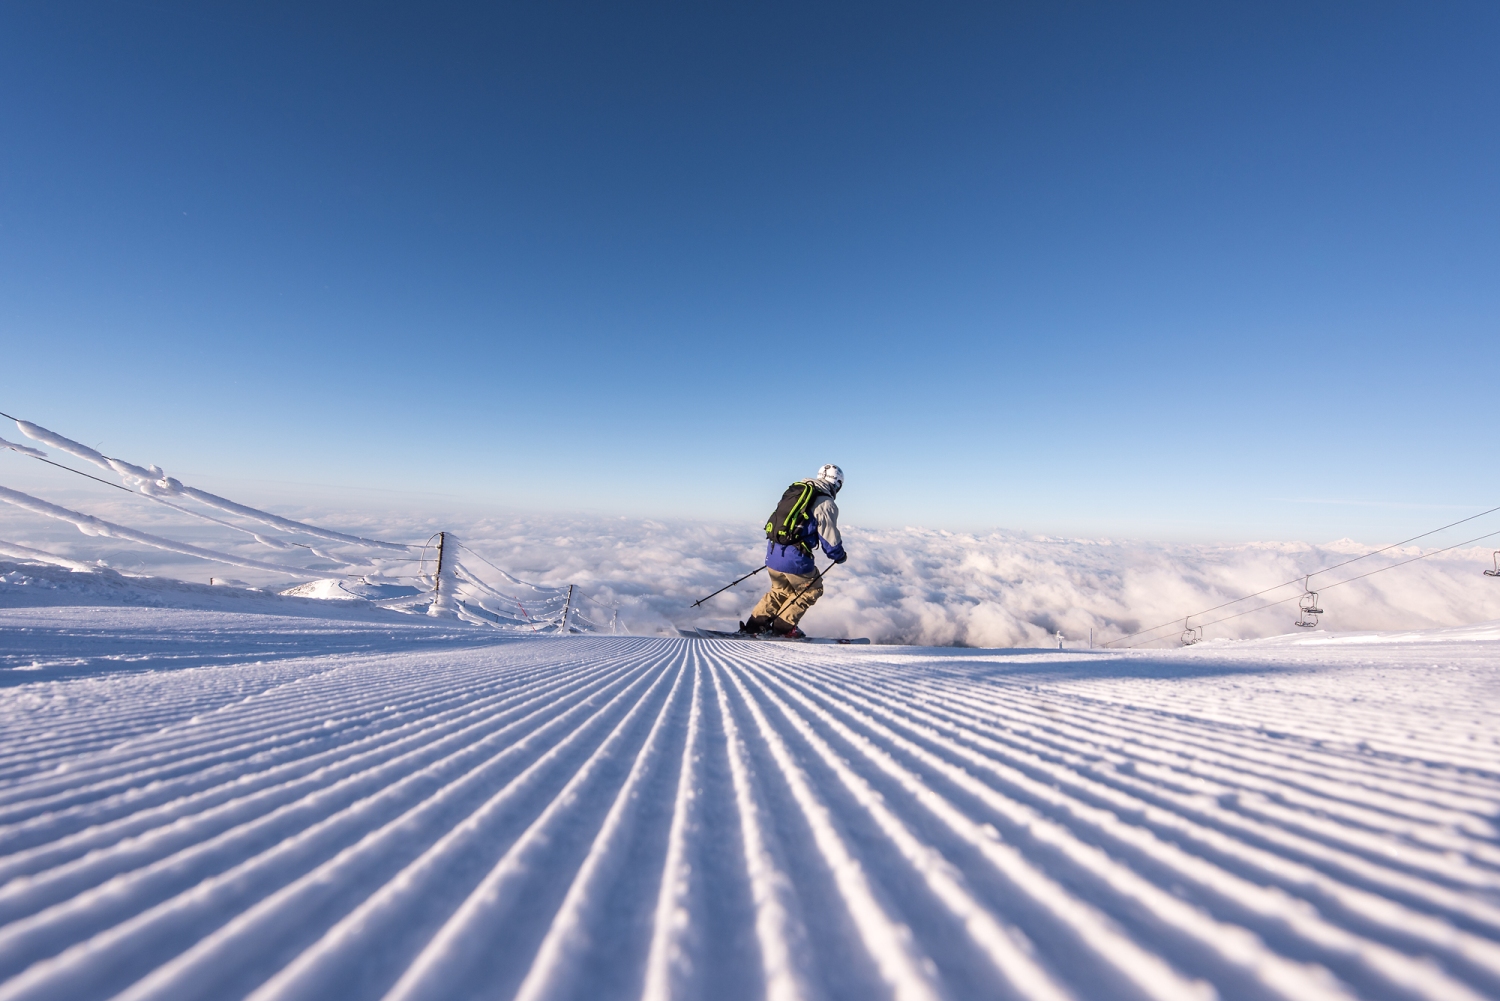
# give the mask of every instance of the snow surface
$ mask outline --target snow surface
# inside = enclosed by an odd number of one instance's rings
[[[1400,633],[1326,633],[1149,651],[821,647],[653,637],[512,637],[447,620],[399,615],[362,603],[0,563],[0,999],[667,998],[1469,999],[1500,996],[1500,624]]]

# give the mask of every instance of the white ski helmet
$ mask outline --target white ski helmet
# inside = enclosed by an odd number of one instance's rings
[[[831,488],[831,490],[835,495],[841,489],[844,478],[841,468],[833,464],[824,464],[817,472],[816,481]]]

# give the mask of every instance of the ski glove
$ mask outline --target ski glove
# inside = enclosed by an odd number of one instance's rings
[[[837,564],[843,564],[849,557],[841,544],[826,551],[828,556]]]

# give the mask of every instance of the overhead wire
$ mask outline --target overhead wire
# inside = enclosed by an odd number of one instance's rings
[[[553,590],[562,591],[565,587],[560,587],[537,585],[521,580],[499,567],[465,544],[458,542],[459,547],[506,577],[513,582],[523,584],[537,590]],[[618,610],[618,605],[608,605],[591,597],[582,590],[574,585],[577,595],[585,600],[589,600],[600,607],[612,610]]]
[[[1500,529],[1487,534],[1390,565],[1330,584],[1320,586],[1319,592],[1325,592],[1352,582],[1475,543],[1500,534]],[[1203,623],[1197,628],[1204,628],[1281,605],[1301,598],[1302,594],[1297,594],[1250,609]],[[1132,649],[1153,642],[1163,641],[1170,638],[1165,636],[1148,639],[1139,644],[1133,644],[1125,649]]]
[[[155,466],[144,468],[121,459],[106,456],[94,449],[37,425],[6,415],[15,422],[24,435],[104,468],[113,470],[126,480],[141,480],[143,493],[154,493],[144,487],[146,482],[154,482],[168,492],[192,498],[202,504],[298,535],[307,535],[337,544],[398,551],[410,551],[417,548],[411,544],[369,539],[295,521],[267,512],[245,506],[194,487],[187,486],[166,476]],[[315,553],[325,558],[337,559],[308,546]],[[274,548],[276,543],[266,543]],[[195,513],[178,508],[189,514]]]
[[[307,549],[322,558],[348,566],[361,565],[319,551],[309,544],[285,540],[268,541],[262,533],[176,504],[161,497],[101,478],[42,456],[29,449],[10,449],[47,464],[135,496],[143,497],[179,512],[251,536],[258,542],[271,547],[289,546]],[[549,601],[559,598],[563,590],[571,589],[575,597],[618,614],[618,606],[605,604],[573,585],[562,587],[542,586],[519,579],[469,547],[459,542],[459,547],[502,575],[507,580],[539,592],[554,592]],[[386,580],[426,580],[433,576],[424,570],[432,544],[440,533],[436,533],[420,547],[408,545],[408,549],[420,549],[417,557],[377,558],[366,561],[371,567],[394,562],[415,562],[419,564],[417,574],[379,575]],[[517,596],[505,595],[468,571],[455,559],[455,565],[468,583],[502,600],[514,603],[534,631],[538,625]],[[575,609],[572,616],[591,626],[598,626]],[[344,578],[368,578],[368,573],[345,572]],[[0,410],[0,417],[20,423],[19,419]],[[309,573],[317,573],[314,568],[304,568]]]
[[[156,495],[140,492],[118,483],[112,482],[39,455],[12,449],[3,449],[7,451],[15,451],[24,456],[127,493],[134,497],[144,498],[195,518],[225,527],[237,532],[250,535],[258,542],[273,549],[278,547],[269,543],[259,532],[174,503]],[[284,545],[308,549],[320,557],[348,566],[358,564],[345,559],[316,551],[311,545],[290,540],[277,540]],[[0,417],[10,417],[1,412]]]
[[[134,496],[137,492],[119,483],[114,483],[43,457],[25,452],[17,453],[33,459],[76,474],[110,487],[124,491]],[[5,449],[9,451],[19,451],[14,449]],[[160,498],[150,498],[156,501]],[[143,494],[139,496],[151,496]]]
[[[1283,587],[1291,586],[1310,579],[1311,576],[1317,576],[1408,544],[1415,541],[1493,513],[1500,511],[1500,505],[1473,515],[1373,551],[1315,571],[1309,574],[1300,575],[1285,582],[1227,601],[1215,606],[1190,613],[1185,616],[1179,616],[1158,625],[1138,630],[1102,644],[1106,647],[1115,645],[1128,639],[1168,627],[1175,627],[1178,622],[1185,622],[1192,618],[1270,593]],[[1296,594],[1290,598],[1260,607],[1272,607],[1301,596]],[[1233,618],[1245,613],[1237,613]],[[1392,565],[1397,567],[1405,563]],[[1481,535],[1480,539],[1489,537]],[[1226,621],[1225,618],[1215,621]],[[1415,560],[1404,561],[1411,562]]]

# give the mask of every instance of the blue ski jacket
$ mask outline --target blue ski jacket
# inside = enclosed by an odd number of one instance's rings
[[[832,494],[821,484],[814,482],[819,497],[813,502],[804,537],[808,552],[794,545],[778,545],[772,540],[768,540],[766,566],[771,570],[801,576],[812,576],[816,570],[816,562],[812,554],[820,546],[825,554],[836,561],[842,561],[846,556],[837,524],[838,510]]]

